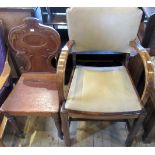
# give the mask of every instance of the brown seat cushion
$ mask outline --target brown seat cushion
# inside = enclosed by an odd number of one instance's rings
[[[16,115],[26,116],[27,114],[32,115],[40,115],[43,113],[49,115],[54,112],[58,112],[59,108],[59,103],[57,85],[56,81],[52,80],[53,77],[52,74],[40,73],[41,74],[33,73],[25,73],[27,74],[22,74],[22,75],[19,80],[15,87],[7,99],[4,103],[1,108],[5,111],[9,113],[9,114]]]

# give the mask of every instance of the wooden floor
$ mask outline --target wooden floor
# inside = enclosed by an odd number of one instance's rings
[[[74,147],[123,147],[127,135],[127,131],[126,124],[122,122],[113,123],[107,122],[103,122],[99,121],[99,122],[88,121],[86,122],[83,121],[79,122],[71,122],[70,127],[71,139],[73,148]],[[3,140],[4,145],[9,147],[12,146],[19,146],[26,147],[30,146],[37,147],[63,147],[64,145],[63,140],[60,140],[57,136],[57,131],[54,124],[53,119],[51,118],[27,117],[29,118],[19,118],[18,121],[20,125],[24,127],[24,131],[26,134],[24,139],[20,138],[17,137],[14,132],[8,124]],[[137,138],[133,145],[133,146],[140,147],[151,146],[155,146],[155,142],[153,142],[149,144],[143,144],[140,139],[141,138]]]

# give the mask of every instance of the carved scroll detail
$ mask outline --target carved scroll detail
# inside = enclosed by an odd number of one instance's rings
[[[50,27],[39,24],[39,22],[37,19],[30,17],[32,18],[28,18],[24,19],[24,24],[16,27],[12,29],[9,33],[9,42],[12,48],[16,53],[16,55],[23,63],[23,65],[21,65],[20,70],[23,72],[33,71],[34,72],[43,72],[41,71],[48,72],[55,72],[55,68],[51,65],[51,60],[54,56],[55,58],[56,53],[59,48],[60,44],[60,37],[57,31]]]

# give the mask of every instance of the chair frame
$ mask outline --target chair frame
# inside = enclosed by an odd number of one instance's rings
[[[0,88],[1,90],[4,86],[6,82],[9,78],[10,77],[11,69],[8,62],[8,57],[6,57],[6,59],[3,70],[0,76]],[[4,146],[3,142],[2,141],[2,140],[4,133],[6,125],[8,121],[6,117],[2,115],[2,119],[0,123],[0,146]],[[12,88],[12,86],[10,87],[9,85],[9,87],[5,89],[8,89],[4,91],[6,92],[4,92],[2,97],[1,98],[0,97],[2,104],[10,92]],[[6,33],[5,32],[3,22],[4,21],[0,20],[0,28],[2,28],[3,33]],[[3,36],[4,37],[6,36],[4,36],[5,34],[3,34]],[[0,115],[2,114],[0,111]]]
[[[67,61],[68,55],[72,48],[75,43],[74,41],[69,41],[63,49],[59,58],[57,69],[58,79],[59,88],[61,99],[61,101],[60,99],[62,105],[61,110],[62,129],[63,131],[65,144],[66,146],[70,146],[71,144],[69,132],[69,122],[71,117],[75,120],[103,120],[107,121],[111,120],[118,121],[123,120],[134,119],[133,126],[131,127],[125,143],[126,146],[131,146],[134,139],[138,131],[142,125],[142,123],[146,115],[146,112],[144,108],[138,112],[131,112],[111,113],[107,113],[89,112],[81,111],[69,110],[65,109],[66,94],[63,92],[64,88],[65,74]],[[134,48],[140,56],[142,60],[144,65],[145,75],[145,83],[144,90],[142,96],[140,100],[142,107],[144,107],[149,97],[149,94],[153,87],[153,77],[154,73],[153,68],[150,57],[146,50],[138,43],[134,42],[136,41],[130,41],[130,46]],[[70,84],[74,72],[74,68],[70,79],[69,86],[70,88]],[[76,66],[72,67],[75,68],[75,67]]]
[[[39,23],[38,19],[30,17],[26,18],[25,19],[25,24],[19,26],[12,29],[9,34],[9,39],[11,46],[15,53],[17,57],[22,58],[24,61],[24,65],[21,66],[20,70],[22,74],[20,79],[18,80],[20,81],[22,77],[23,78],[29,81],[32,81],[45,80],[53,82],[57,84],[57,78],[56,69],[50,64],[50,60],[56,56],[61,42],[60,37],[57,31],[50,27],[45,26]],[[3,110],[3,106],[5,105],[5,101],[2,107],[0,107],[0,111],[5,117],[15,130],[18,136],[24,138],[24,134],[23,132],[18,126],[14,117],[17,116],[50,116],[54,119],[55,125],[58,131],[58,135],[62,140],[61,120],[59,110],[60,112],[60,107],[58,104],[59,108],[58,111],[54,110],[41,112],[39,111],[30,111],[26,112],[22,111],[8,111],[7,108]],[[30,30],[34,31],[36,35],[40,35],[40,32],[44,33],[43,36],[46,40],[45,41],[47,40],[47,44],[39,44],[32,47],[32,45],[28,48],[21,49],[16,47],[17,44],[16,44],[18,36],[23,35],[24,37],[28,34],[29,36]],[[40,64],[39,68],[35,66],[34,68],[31,67],[33,63],[33,59],[32,61],[31,58],[32,54],[33,56],[34,48],[36,46],[42,49],[40,50],[36,50],[41,56],[41,58],[45,60],[45,64]],[[55,45],[51,45],[50,41],[46,38],[45,38],[46,36],[52,38],[55,42],[54,41]],[[26,46],[25,45],[22,41],[22,46]],[[16,88],[16,85],[13,91],[14,92]],[[35,32],[35,28],[37,31],[39,32]],[[42,39],[41,42],[45,42]],[[44,51],[44,54],[40,53]],[[28,39],[27,41],[31,43]],[[29,48],[31,47],[31,51]]]

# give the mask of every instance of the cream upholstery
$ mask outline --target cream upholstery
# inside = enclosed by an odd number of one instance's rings
[[[142,11],[136,8],[103,8],[99,8],[91,7],[93,8],[86,7],[82,7],[80,8],[71,8],[67,10],[67,19],[68,27],[69,39],[71,40],[75,40],[75,46],[73,51],[84,51],[105,50],[116,51],[128,53],[129,51],[129,42],[135,39],[136,38],[140,22],[142,13]]]
[[[87,67],[77,66],[73,78],[68,96],[65,106],[66,109],[76,110],[80,111],[99,112],[122,112],[137,111],[141,110],[141,107],[140,102],[137,96],[133,86],[126,70],[124,66],[118,67]]]

